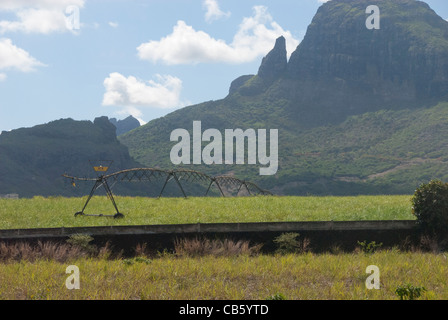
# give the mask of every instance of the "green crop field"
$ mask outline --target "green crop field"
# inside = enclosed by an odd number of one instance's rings
[[[35,197],[31,199],[0,199],[0,229],[39,228],[118,225],[188,224],[193,223],[277,222],[298,221],[355,221],[378,220],[414,220],[411,209],[410,195],[401,196],[367,196],[345,197],[287,197],[269,196],[230,198],[201,197],[193,198],[162,198],[158,199],[139,197],[115,197],[120,211],[126,216],[122,219],[113,219],[104,217],[74,216],[74,212],[80,212],[87,198]],[[85,213],[96,214],[115,214],[114,209],[111,203],[106,197],[96,196],[91,200],[86,209]]]

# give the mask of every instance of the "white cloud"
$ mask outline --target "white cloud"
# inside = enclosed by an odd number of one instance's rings
[[[5,81],[7,77],[8,76],[4,73],[0,73],[0,82]]]
[[[114,22],[109,22],[109,24],[108,22],[109,26],[114,27],[112,28],[116,28],[120,25],[118,23]]]
[[[196,31],[193,27],[188,25],[183,21],[178,21],[172,33],[158,41],[151,41],[142,44],[137,48],[139,59],[151,61],[155,63],[159,61],[169,65],[184,64],[209,63],[214,63],[223,62],[236,64],[250,62],[261,56],[265,55],[273,48],[276,38],[283,35],[286,39],[288,54],[291,54],[296,48],[299,43],[292,35],[290,31],[286,31],[277,23],[273,19],[264,6],[255,6],[253,16],[243,19],[238,31],[235,35],[231,44],[227,44],[224,40],[216,39],[212,37],[204,31]]]
[[[62,30],[66,28],[66,22],[64,14],[53,10],[41,9],[25,9],[17,12],[18,21],[0,21],[0,32],[4,33],[7,32],[40,33],[47,34],[53,32]]]
[[[223,12],[219,7],[217,0],[204,0],[203,3],[204,8],[205,7],[206,11],[205,16],[205,20],[208,22],[212,22],[213,20],[217,20],[223,18],[229,17],[231,14],[230,12]]]
[[[0,3],[0,10],[16,10],[25,8],[29,7],[34,8],[56,8],[62,10],[69,6],[74,5],[79,7],[83,7],[85,0],[2,0]]]
[[[34,58],[27,52],[23,49],[19,48],[12,43],[11,39],[5,38],[0,38],[0,70],[4,70],[15,69],[24,72],[28,72],[35,71],[36,67],[44,66],[45,65]]]
[[[54,32],[61,32],[72,31],[67,24],[69,18],[74,17],[72,12],[66,12],[66,8],[73,7],[79,9],[84,6],[85,0],[38,0],[34,1],[30,0],[4,0],[0,2],[0,12],[3,11],[13,12],[17,19],[12,21],[8,20],[0,20],[0,33],[13,32],[36,33],[46,34]]]
[[[180,95],[182,87],[182,81],[176,77],[168,75],[157,75],[157,81],[150,80],[145,82],[132,76],[126,77],[119,73],[110,73],[109,77],[104,80],[104,84],[106,91],[103,97],[102,105],[107,106],[119,106],[123,108],[122,112],[131,114],[137,117],[142,116],[139,107],[150,107],[164,109],[169,109],[181,106]]]

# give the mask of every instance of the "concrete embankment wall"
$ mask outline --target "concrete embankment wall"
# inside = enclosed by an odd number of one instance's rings
[[[0,241],[9,242],[25,241],[33,243],[40,241],[64,241],[74,234],[86,234],[93,237],[95,244],[102,245],[108,242],[116,249],[122,250],[126,254],[132,254],[138,244],[146,243],[146,248],[155,251],[172,250],[175,239],[192,238],[198,237],[211,239],[224,238],[235,240],[247,240],[254,244],[263,244],[263,249],[266,253],[276,248],[273,239],[283,233],[293,232],[301,234],[299,239],[309,239],[310,249],[316,252],[327,251],[336,247],[345,250],[351,250],[358,247],[357,241],[374,241],[383,243],[383,247],[399,246],[405,243],[418,243],[418,235],[416,221],[405,221],[340,221],[306,222],[247,223],[221,223],[169,225],[121,226],[98,227],[62,228],[32,229],[22,229],[0,230]]]

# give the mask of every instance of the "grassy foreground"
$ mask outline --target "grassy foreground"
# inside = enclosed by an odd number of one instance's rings
[[[100,256],[75,256],[80,253],[68,245],[58,248],[44,245],[40,248],[42,256],[34,256],[28,247],[10,249],[0,244],[0,300],[21,299],[37,299],[66,300],[74,299],[115,300],[119,299],[182,300],[198,299],[203,300],[263,300],[277,294],[288,299],[324,300],[328,299],[347,300],[397,300],[395,290],[400,286],[408,284],[426,289],[420,299],[448,299],[448,261],[446,253],[430,253],[418,251],[380,250],[372,254],[366,254],[361,251],[348,253],[335,250],[330,253],[318,254],[310,252],[290,254],[278,254],[242,253],[229,255],[209,254],[193,256],[184,253],[179,249],[173,253],[125,259],[120,257]],[[160,199],[117,197],[118,206],[126,218],[118,220],[94,217],[74,217],[74,212],[81,210],[86,198],[50,198],[36,197],[32,199],[0,200],[0,229],[87,226],[227,222],[310,221],[340,220],[412,220],[410,196],[361,196],[356,197],[284,197],[226,198],[164,198]],[[113,213],[112,206],[105,197],[95,197],[85,213]],[[366,289],[366,281],[369,275],[365,269],[372,265],[378,266],[380,273],[380,289]],[[80,288],[71,290],[66,287],[66,281],[70,275],[66,273],[66,268],[72,265],[79,267]]]
[[[39,197],[15,200],[0,199],[0,229],[68,227],[87,226],[120,225],[180,224],[197,223],[266,222],[303,221],[329,221],[386,220],[415,220],[411,212],[411,196],[404,196],[368,196],[346,197],[280,197],[274,196],[264,197],[218,198],[209,197],[187,198],[162,198],[158,199],[139,197],[116,197],[118,208],[125,215],[125,219],[115,219],[92,217],[74,217],[74,213],[81,210],[87,198]],[[107,197],[95,196],[87,207],[85,213],[100,214],[115,214],[114,209]]]
[[[112,260],[92,258],[83,258],[64,263],[45,260],[2,263],[0,270],[0,299],[94,299],[98,300],[111,299],[146,299],[157,300],[180,299],[226,299],[263,300],[275,294],[281,294],[287,299],[317,299],[360,300],[367,299],[398,300],[395,290],[400,285],[409,284],[425,287],[426,291],[419,299],[448,299],[448,284],[446,280],[448,265],[446,254],[439,254],[391,251],[378,251],[371,255],[360,253],[320,254],[307,253],[303,254],[240,256],[226,257],[206,256],[193,258],[168,255],[142,262],[137,261],[130,263],[125,260]],[[365,269],[370,265],[376,265],[380,272],[380,289],[366,289],[366,282],[368,275]],[[80,288],[71,290],[66,288],[66,280],[69,276],[66,272],[67,265],[76,265],[79,269]]]

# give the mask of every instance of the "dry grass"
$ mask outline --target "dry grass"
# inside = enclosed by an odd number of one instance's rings
[[[122,251],[113,253],[109,243],[104,246],[99,248],[89,244],[74,242],[70,239],[67,243],[45,242],[38,241],[36,245],[25,242],[16,242],[12,243],[0,242],[0,262],[14,262],[25,261],[32,262],[40,260],[55,261],[61,263],[72,261],[82,258],[113,259],[116,260],[122,258]],[[212,240],[204,238],[198,238],[190,239],[186,238],[184,239],[177,239],[174,244],[174,255],[177,257],[196,257],[207,256],[226,257],[244,255],[252,256],[258,254],[263,246],[259,244],[251,245],[249,241],[235,241],[227,239],[221,240],[216,239]],[[137,245],[134,251],[136,257],[149,257],[160,256],[159,252],[155,252],[148,250],[146,242]]]
[[[77,259],[91,257],[96,257],[102,259],[110,257],[111,253],[110,247],[108,243],[104,246],[100,248],[95,248],[95,251],[90,250],[74,245],[66,243],[60,243],[47,241],[47,242],[38,241],[34,246],[26,242],[20,242],[10,243],[0,242],[0,262],[26,261],[31,262],[42,260],[55,261],[60,263],[64,263],[68,261],[72,261]]]
[[[8,244],[0,242],[0,299],[103,300],[141,299],[158,300],[188,300],[192,299],[207,300],[263,300],[278,294],[287,299],[304,299],[308,300],[323,299],[351,300],[366,299],[394,300],[398,298],[395,293],[396,288],[407,283],[417,286],[423,286],[428,290],[420,299],[448,299],[448,285],[446,281],[448,266],[446,253],[431,253],[432,241],[423,238],[421,245],[405,252],[397,248],[378,250],[371,254],[365,254],[360,250],[348,253],[328,253],[318,254],[305,250],[284,254],[261,254],[259,245],[252,245],[247,241],[239,241],[197,238],[176,240],[174,253],[153,254],[144,242],[135,247],[135,258],[127,259],[111,254],[111,248],[107,245],[93,252],[69,243],[47,243],[39,242],[35,245],[23,243]],[[80,271],[81,289],[71,291],[65,287],[67,265],[77,265]],[[368,275],[365,268],[370,265],[377,265],[380,271],[381,290],[368,290],[365,285]],[[304,242],[303,247],[307,248],[309,244]]]
[[[65,287],[67,263],[43,260],[0,263],[0,299],[46,299],[119,300],[123,299],[176,300],[212,300],[263,300],[275,294],[281,294],[288,299],[302,299],[313,300],[317,299],[356,300],[360,299],[399,300],[394,291],[398,286],[409,283],[415,286],[423,286],[428,290],[421,299],[448,300],[448,286],[446,279],[448,268],[446,255],[442,254],[403,252],[381,250],[370,255],[361,253],[327,254],[314,254],[309,252],[304,254],[268,255],[261,254],[253,256],[244,255],[220,257],[209,255],[198,257],[191,257],[168,254],[149,260],[134,260],[130,263],[124,263],[123,259],[112,259],[80,258],[69,263],[80,268],[80,290],[69,290]],[[370,265],[379,266],[381,287],[379,290],[368,290],[365,285],[368,275],[365,268]]]
[[[252,255],[257,254],[260,252],[262,245],[255,245],[251,246],[249,241],[240,240],[235,242],[235,241],[227,239],[221,240],[216,239],[212,240],[208,239],[195,238],[193,239],[177,239],[174,244],[176,256],[183,257],[181,256],[195,257],[211,255],[219,257],[246,255]]]
[[[35,246],[25,242],[14,243],[10,244],[4,243],[0,243],[0,261],[6,262],[11,261],[21,261],[23,260],[32,262],[38,260],[54,260],[58,262],[63,262],[87,256],[87,253],[82,250],[81,248],[72,246],[67,244],[62,244],[47,242],[39,242]]]

